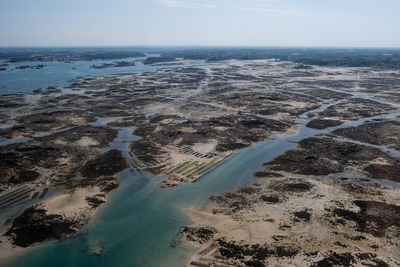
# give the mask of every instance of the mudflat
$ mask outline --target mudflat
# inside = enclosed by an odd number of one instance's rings
[[[400,174],[398,127],[399,105],[398,100],[399,72],[355,67],[314,67],[300,68],[298,63],[273,60],[231,60],[211,63],[199,60],[189,62],[195,66],[165,68],[153,73],[140,73],[78,78],[65,88],[52,87],[25,95],[20,94],[0,96],[0,173],[3,178],[0,182],[0,199],[5,206],[18,199],[18,209],[2,228],[1,248],[27,247],[50,240],[66,238],[88,223],[97,209],[105,202],[108,193],[118,186],[118,173],[127,168],[163,176],[160,187],[174,187],[183,182],[196,182],[229,159],[239,150],[278,134],[295,135],[301,126],[309,132],[298,143],[297,149],[287,151],[264,165],[265,171],[257,173],[259,183],[211,198],[209,206],[185,210],[195,224],[182,229],[182,235],[191,242],[202,244],[199,253],[190,261],[198,264],[263,266],[269,264],[313,263],[317,267],[328,263],[348,265],[357,263],[399,265],[396,255],[398,224],[397,216],[399,195],[397,184]],[[29,235],[34,225],[37,235]]]

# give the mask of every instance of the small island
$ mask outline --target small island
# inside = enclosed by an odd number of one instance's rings
[[[46,66],[42,65],[44,64],[41,64],[32,66],[28,65],[24,65],[15,67],[15,69],[21,70],[30,69],[40,69]]]
[[[111,68],[120,67],[124,67],[135,66],[135,62],[131,61],[133,62],[121,61],[116,61],[118,62],[110,63],[105,63],[101,65],[92,65],[91,68],[98,69]]]
[[[0,71],[4,71],[8,69],[7,68],[8,64],[0,64]]]

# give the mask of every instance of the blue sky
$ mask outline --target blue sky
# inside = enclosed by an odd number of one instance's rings
[[[0,46],[97,46],[120,45],[210,45],[237,46],[241,45],[256,46],[341,46],[364,47],[400,47],[400,0],[63,0],[0,0]]]

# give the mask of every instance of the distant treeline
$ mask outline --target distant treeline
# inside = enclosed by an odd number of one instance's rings
[[[298,63],[323,66],[364,67],[370,67],[396,69],[400,69],[400,49],[340,49],[334,48],[330,49],[326,48],[240,48],[211,48],[209,49],[196,48],[190,49],[164,51],[157,51],[161,54],[161,58],[150,58],[145,61],[151,62],[153,61],[162,62],[162,60],[169,61],[173,58],[195,59],[199,60],[216,61],[233,59],[244,60],[267,59],[275,59],[291,61]]]
[[[19,49],[4,49],[0,50],[0,60],[9,62],[44,61],[63,61],[94,60],[104,60],[119,59],[133,57],[144,57],[145,55],[141,52],[134,51],[123,49],[119,50],[115,49],[66,49],[48,49],[44,48],[32,49]]]
[[[16,62],[31,61],[66,61],[89,60],[104,60],[119,59],[133,57],[144,57],[146,52],[160,54],[160,57],[152,57],[145,59],[144,64],[152,64],[173,61],[178,58],[197,60],[205,60],[210,62],[233,59],[244,60],[267,59],[274,59],[291,61],[302,64],[310,65],[348,67],[371,67],[389,69],[400,69],[400,49],[363,49],[359,48],[355,49],[335,48],[203,48],[199,47],[195,48],[164,48],[117,47],[113,48],[7,48],[0,49],[0,61]]]

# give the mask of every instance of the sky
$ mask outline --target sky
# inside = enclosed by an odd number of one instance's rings
[[[214,46],[297,46],[328,47],[400,47],[400,0],[62,0],[0,0],[0,46],[130,46],[152,45],[175,46],[191,45]]]

